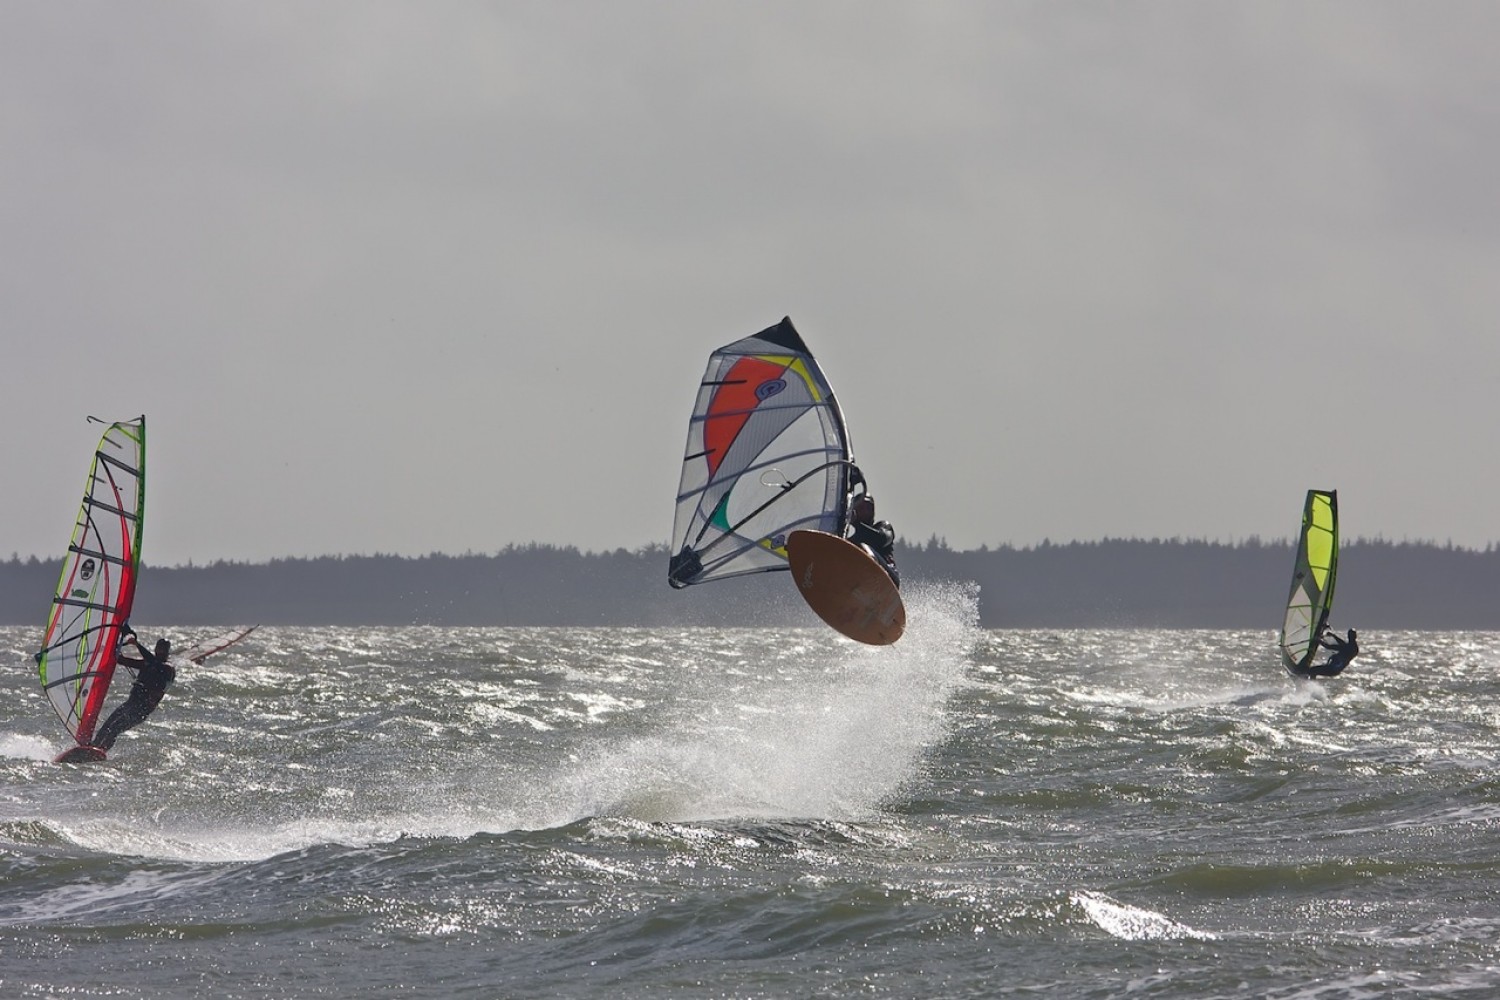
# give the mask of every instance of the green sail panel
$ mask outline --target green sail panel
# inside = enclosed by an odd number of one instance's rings
[[[83,500],[52,603],[40,651],[35,655],[43,690],[68,731],[80,745],[91,742],[116,665],[120,631],[130,616],[139,570],[145,494],[145,416],[136,420],[111,423],[102,436],[91,463]]]
[[[1338,508],[1336,491],[1309,490],[1306,495],[1300,538],[1280,641],[1284,666],[1295,675],[1304,672],[1317,654],[1319,638],[1324,630],[1333,602],[1338,564]]]

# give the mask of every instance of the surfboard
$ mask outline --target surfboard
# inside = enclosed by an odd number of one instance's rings
[[[95,746],[79,744],[64,751],[54,758],[54,763],[81,763],[102,761],[106,759],[106,750]]]
[[[886,645],[896,642],[904,632],[905,610],[898,588],[876,559],[863,549],[834,534],[810,530],[795,530],[787,537],[786,544],[791,570],[799,591],[811,609],[827,624],[849,638],[872,645]]]
[[[186,660],[201,666],[209,656],[222,651],[243,639],[257,629],[258,624],[246,627],[238,627],[199,641],[182,651],[173,650],[171,659]]]

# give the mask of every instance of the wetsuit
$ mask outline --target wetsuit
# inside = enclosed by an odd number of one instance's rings
[[[704,571],[700,554],[685,544],[680,552],[670,558],[668,582],[674,589],[682,589],[694,582],[696,577]]]
[[[165,660],[158,659],[154,653],[137,644],[142,659],[119,658],[118,663],[136,670],[137,674],[127,699],[111,714],[95,735],[92,744],[108,751],[122,733],[144,721],[158,706],[166,689],[175,679],[175,669]]]
[[[1352,635],[1346,640],[1334,635],[1324,636],[1319,643],[1322,647],[1333,651],[1329,660],[1322,664],[1310,665],[1305,676],[1316,677],[1331,677],[1339,675],[1359,653],[1357,639]]]
[[[894,550],[895,532],[889,522],[879,521],[872,523],[856,521],[850,524],[849,541],[868,550],[884,568],[899,589],[900,579],[894,560]]]

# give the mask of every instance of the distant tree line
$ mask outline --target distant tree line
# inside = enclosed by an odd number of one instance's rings
[[[919,578],[975,581],[981,586],[981,619],[986,627],[1280,628],[1296,550],[1290,542],[1265,543],[1253,538],[1237,543],[1179,540],[1112,539],[957,552],[936,539],[904,551],[901,564]],[[1374,629],[1500,629],[1500,549],[1475,550],[1431,544],[1362,539],[1342,544],[1332,624]]]
[[[737,626],[816,623],[783,573],[748,577],[674,591],[666,583],[667,552],[661,545],[594,553],[546,545],[523,545],[488,554],[405,556],[371,555],[276,559],[266,563],[216,562],[199,566],[143,566],[133,618],[138,622],[189,625],[249,623],[300,625]],[[1295,555],[1289,542],[1116,539],[957,551],[934,537],[925,543],[897,546],[904,587],[910,595],[938,580],[979,583],[981,624],[988,627],[1278,628]],[[1347,541],[1342,549],[1334,624],[1367,629],[1500,629],[1500,550],[1378,540]],[[0,624],[43,624],[61,567],[59,562],[15,557],[0,563]]]

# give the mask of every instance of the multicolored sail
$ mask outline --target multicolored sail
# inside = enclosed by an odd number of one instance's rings
[[[842,535],[847,520],[848,480],[851,453],[846,427],[828,381],[788,317],[776,325],[712,352],[693,408],[677,499],[668,580],[674,588],[747,574],[787,570],[786,535],[803,527]]]
[[[145,417],[136,420],[111,424],[101,438],[92,463],[77,524],[65,559],[42,646],[36,657],[44,691],[66,727],[80,745],[91,741],[116,665],[120,628],[129,619],[139,568],[144,503]]]
[[[1284,665],[1293,674],[1303,673],[1317,654],[1319,639],[1323,632],[1333,603],[1338,561],[1338,512],[1336,491],[1309,490],[1306,497],[1301,534],[1280,642]]]

